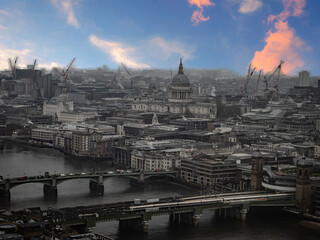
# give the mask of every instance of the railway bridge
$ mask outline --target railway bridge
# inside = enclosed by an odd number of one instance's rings
[[[244,221],[249,210],[253,207],[297,207],[297,202],[295,199],[295,195],[291,193],[269,193],[258,191],[247,192],[223,194],[199,196],[175,199],[171,198],[163,199],[152,199],[140,202],[126,202],[100,205],[66,208],[57,210],[49,209],[46,214],[52,225],[75,227],[83,226],[83,228],[94,227],[97,222],[115,221],[119,221],[120,230],[134,230],[144,232],[148,232],[148,226],[153,216],[165,215],[169,215],[169,220],[171,224],[177,224],[182,223],[194,226],[198,226],[203,211],[210,210],[214,211],[217,216],[226,216],[235,217]]]
[[[63,182],[76,179],[89,179],[89,184],[90,192],[95,195],[104,195],[104,182],[107,178],[114,177],[122,177],[129,178],[139,183],[143,183],[146,179],[154,177],[177,177],[178,171],[157,171],[143,172],[145,171],[138,172],[124,171],[120,170],[116,172],[111,171],[105,172],[81,173],[58,174],[50,175],[47,171],[45,175],[33,176],[28,176],[8,178],[0,181],[0,198],[10,200],[10,189],[20,185],[31,183],[42,183],[43,187],[44,197],[48,199],[56,199],[58,194],[57,186]]]

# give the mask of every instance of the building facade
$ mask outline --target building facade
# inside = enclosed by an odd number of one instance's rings
[[[181,178],[187,181],[192,182],[203,185],[214,185],[220,182],[231,180],[235,179],[236,175],[236,164],[224,164],[224,162],[219,160],[219,161],[214,160],[199,156],[192,158],[186,158],[181,160]]]
[[[133,169],[137,169],[147,171],[157,171],[170,170],[180,168],[181,163],[180,154],[180,150],[175,150],[172,149],[168,150],[134,150],[131,154],[131,168]]]

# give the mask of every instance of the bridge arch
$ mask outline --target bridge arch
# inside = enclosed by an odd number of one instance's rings
[[[32,184],[37,185],[41,184],[40,185],[48,184],[49,185],[51,184],[51,180],[49,179],[46,181],[39,181],[23,182],[18,182],[10,183],[10,190],[21,186],[23,185],[27,185]]]
[[[176,174],[170,173],[164,176],[163,174],[158,174],[148,175],[144,176],[144,179],[157,178],[161,177],[162,178],[170,177],[175,178],[176,176]]]

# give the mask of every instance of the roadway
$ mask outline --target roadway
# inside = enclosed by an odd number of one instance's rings
[[[48,183],[54,178],[60,183],[66,180],[79,179],[96,179],[102,176],[103,178],[112,177],[128,177],[139,178],[142,173],[145,179],[149,177],[156,176],[162,176],[167,175],[172,176],[177,174],[177,171],[162,171],[138,172],[118,170],[119,171],[108,171],[104,172],[104,171],[99,172],[79,173],[66,173],[50,175],[49,174],[33,176],[27,176],[8,178],[4,180],[0,178],[0,187],[4,185],[7,181],[11,186],[15,186],[28,183]]]

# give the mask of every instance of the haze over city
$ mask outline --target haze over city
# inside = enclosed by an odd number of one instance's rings
[[[250,62],[259,70],[270,72],[277,66],[281,59],[285,61],[282,69],[283,73],[293,75],[302,70],[308,70],[313,75],[320,75],[318,56],[320,52],[318,41],[320,36],[320,30],[318,9],[320,5],[320,1],[292,0],[201,0],[149,1],[141,0],[137,1],[123,0],[119,1],[43,0],[28,1],[4,0],[0,2],[0,69],[8,69],[8,59],[19,55],[19,66],[30,64],[34,58],[38,59],[38,67],[64,66],[73,57],[78,57],[75,66],[81,68],[95,68],[105,64],[111,68],[117,68],[122,62],[132,69],[164,68],[169,69],[176,68],[177,59],[182,57],[187,68],[228,68],[243,76]]]

